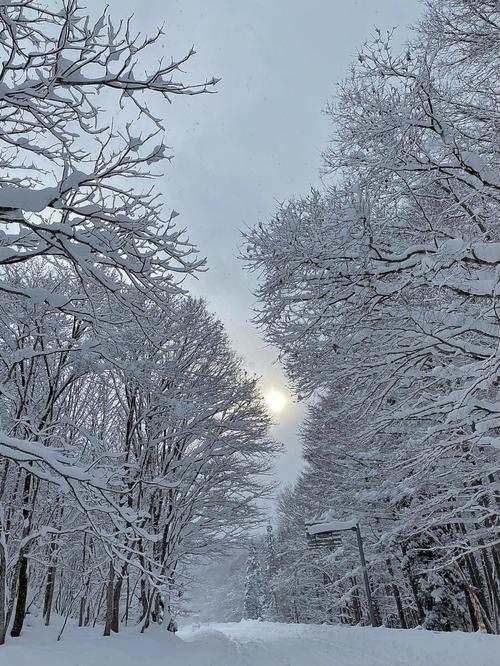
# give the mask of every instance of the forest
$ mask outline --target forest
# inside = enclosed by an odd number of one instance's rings
[[[356,517],[364,523],[379,624],[404,628],[421,625],[431,629],[499,632],[499,590],[500,306],[500,238],[498,158],[498,5],[494,2],[450,0],[430,3],[405,51],[397,53],[391,45],[392,35],[378,33],[363,48],[327,110],[334,136],[323,152],[324,189],[285,203],[267,225],[258,225],[246,236],[246,267],[258,273],[258,322],[279,353],[299,398],[314,395],[301,433],[306,467],[295,486],[284,491],[279,498],[278,572],[271,577],[280,620],[360,622],[359,558],[354,538],[345,538],[342,547],[312,560],[307,554],[304,524],[329,509],[338,518]]]
[[[165,136],[165,118],[156,112],[183,97],[208,97],[220,88],[217,77],[191,82],[184,70],[196,53],[192,47],[176,60],[159,50],[164,28],[147,37],[105,8],[96,18],[75,0],[0,0],[0,652],[30,631],[30,615],[64,642],[65,627],[91,628],[109,638],[131,627],[145,635],[157,625],[174,634],[195,606],[193,581],[217,561],[225,573],[214,584],[227,621],[364,627],[500,634],[500,387],[499,8],[496,0],[428,0],[402,49],[393,30],[377,29],[363,45],[325,108],[332,136],[321,154],[321,185],[279,204],[274,214],[241,232],[240,267],[255,283],[254,325],[276,352],[295,400],[307,406],[299,434],[305,464],[295,483],[281,484],[272,471],[280,448],[259,379],[235,349],[222,321],[189,286],[208,269],[202,252],[166,203],[160,177],[174,155]],[[330,524],[331,541],[312,538],[311,524]],[[366,560],[366,584],[354,525],[358,525]]]

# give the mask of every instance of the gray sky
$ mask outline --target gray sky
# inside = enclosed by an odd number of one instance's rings
[[[194,42],[198,55],[188,64],[186,80],[194,83],[214,75],[222,78],[216,95],[174,99],[166,119],[168,141],[176,155],[163,180],[166,205],[182,213],[177,222],[188,229],[190,237],[208,259],[210,269],[191,289],[208,300],[211,309],[223,320],[236,349],[245,357],[248,368],[262,376],[265,390],[273,386],[286,391],[286,380],[276,361],[276,351],[266,346],[249,321],[253,302],[251,276],[243,272],[241,263],[236,257],[241,241],[240,230],[271,217],[277,202],[306,193],[311,186],[319,184],[320,153],[332,132],[322,110],[335,91],[335,83],[342,79],[359,46],[371,35],[375,26],[384,29],[397,26],[401,43],[408,37],[407,26],[420,15],[419,0],[161,0],[108,0],[112,16],[135,14],[135,26],[147,31],[164,22],[168,33],[159,54],[181,56]],[[275,434],[286,446],[277,464],[277,475],[284,481],[292,481],[302,465],[296,431],[303,416],[303,406],[291,405],[280,415]],[[87,0],[91,8],[103,7],[99,0]]]

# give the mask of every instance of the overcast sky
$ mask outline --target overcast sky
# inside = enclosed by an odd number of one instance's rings
[[[407,27],[420,13],[419,0],[219,0],[108,0],[112,16],[135,14],[135,26],[147,31],[164,22],[168,34],[157,54],[180,56],[194,44],[198,53],[186,68],[186,81],[198,82],[214,75],[221,78],[216,94],[189,98],[175,98],[167,113],[168,142],[176,155],[162,183],[167,204],[182,215],[177,219],[208,259],[209,270],[191,289],[206,298],[210,307],[223,320],[236,349],[244,356],[248,368],[262,376],[264,390],[275,387],[286,391],[286,380],[276,361],[276,352],[264,344],[260,335],[249,322],[252,315],[252,277],[242,271],[242,264],[236,257],[241,241],[240,230],[271,217],[277,202],[306,193],[312,185],[319,185],[320,154],[332,131],[322,111],[363,42],[373,33],[374,26],[384,29],[398,26],[399,41],[404,42],[409,33]],[[296,432],[304,413],[301,406],[291,405],[280,415],[276,435],[286,445],[277,465],[277,475],[285,482],[294,480],[302,462]],[[99,0],[87,0],[92,9],[104,6]]]

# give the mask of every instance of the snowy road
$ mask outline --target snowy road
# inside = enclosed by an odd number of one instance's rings
[[[287,666],[472,666],[500,666],[500,639],[496,637],[459,633],[449,634],[413,630],[407,631],[336,626],[290,625],[263,622],[245,621],[238,623],[214,624],[199,628],[188,627],[180,632],[180,636],[194,645],[204,645],[214,654],[219,653],[219,660],[203,662],[203,666]]]
[[[252,621],[184,627],[176,638],[161,627],[152,627],[145,635],[140,635],[137,628],[128,628],[109,638],[102,637],[102,629],[96,630],[68,626],[60,643],[56,640],[61,624],[59,619],[48,629],[41,626],[38,618],[31,618],[20,639],[10,639],[6,645],[0,648],[0,666],[117,666],[500,666],[500,638],[485,635],[457,633],[449,634],[412,630],[408,631],[335,626],[289,625]]]

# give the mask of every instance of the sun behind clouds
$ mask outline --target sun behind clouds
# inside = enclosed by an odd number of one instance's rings
[[[269,410],[274,414],[278,414],[282,412],[286,406],[288,402],[286,395],[281,391],[277,389],[271,389],[264,394],[264,397]]]

